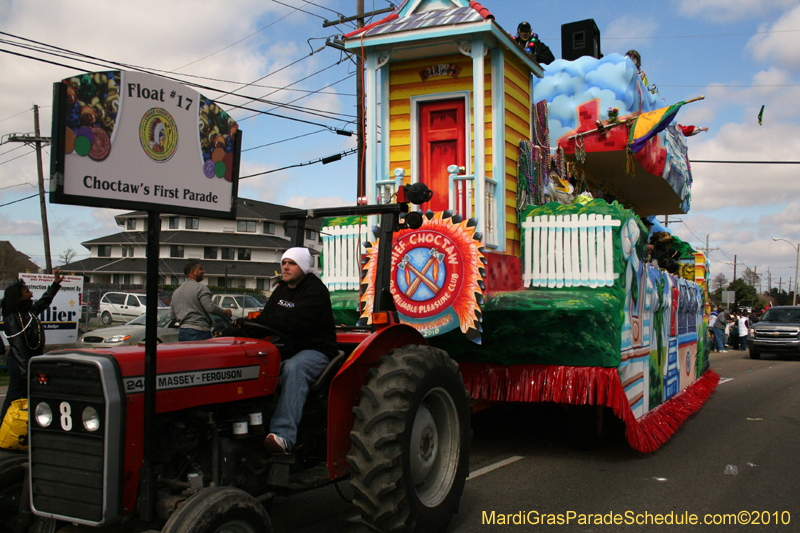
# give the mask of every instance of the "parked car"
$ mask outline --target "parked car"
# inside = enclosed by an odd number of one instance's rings
[[[748,351],[751,359],[759,359],[762,353],[786,353],[800,355],[800,306],[776,306],[767,310],[756,324],[751,325],[748,336]]]
[[[251,295],[235,294],[214,294],[211,301],[224,309],[230,309],[234,318],[247,317],[250,312],[262,312],[264,305]]]
[[[76,344],[76,348],[105,348],[123,345],[135,345],[145,340],[145,326],[146,314],[142,314],[124,325],[107,328],[101,328],[88,332],[82,336]],[[171,320],[170,311],[167,307],[158,310],[157,331],[158,342],[178,342],[179,322]],[[232,322],[225,317],[212,316],[213,322],[212,330],[229,326]]]
[[[136,317],[145,313],[146,307],[146,295],[141,293],[107,292],[102,296],[99,306],[99,311],[102,323],[109,326],[113,321],[121,322],[127,322]],[[159,300],[158,307],[168,308],[165,304]]]

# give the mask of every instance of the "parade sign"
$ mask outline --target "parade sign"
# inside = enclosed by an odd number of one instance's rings
[[[235,219],[234,205],[238,186],[241,134],[235,121],[215,103],[193,89],[158,76],[128,71],[107,71],[74,76],[54,84],[53,145],[51,160],[51,202],[67,204],[164,212]]]
[[[69,344],[77,342],[78,332],[78,324],[81,318],[81,304],[84,280],[82,276],[63,276],[60,289],[54,298],[50,306],[37,316],[42,324],[45,331],[46,345]],[[54,274],[42,274],[20,273],[18,277],[25,282],[32,293],[34,301],[40,299],[54,281]]]

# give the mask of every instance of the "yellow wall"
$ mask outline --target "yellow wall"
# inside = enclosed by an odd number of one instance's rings
[[[471,103],[469,113],[471,128],[470,144],[474,143],[474,120],[472,105],[474,105],[472,59],[459,54],[400,62],[390,63],[389,97],[390,115],[390,172],[399,167],[406,170],[406,183],[410,183],[411,177],[411,97],[469,90]],[[520,238],[516,217],[516,187],[518,144],[521,139],[529,139],[530,123],[530,73],[523,63],[509,54],[505,54],[505,148],[506,152],[505,171],[505,182],[492,174],[492,117],[491,54],[487,54],[484,65],[485,161],[486,175],[501,182],[496,199],[500,218],[505,214],[506,253],[520,254]],[[457,78],[442,76],[421,81],[419,72],[430,65],[455,64],[462,67]],[[475,150],[472,149],[473,167]],[[379,176],[383,180],[389,176]]]
[[[506,253],[520,255],[520,233],[517,224],[516,201],[517,185],[517,164],[519,156],[519,142],[524,139],[530,140],[530,111],[531,107],[530,80],[531,75],[527,67],[508,52],[505,56],[504,76],[505,80],[505,145],[506,157],[505,168],[506,178],[505,182],[506,244]]]

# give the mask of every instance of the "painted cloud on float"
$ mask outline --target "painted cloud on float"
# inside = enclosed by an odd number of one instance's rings
[[[618,54],[610,54],[599,60],[592,57],[583,57],[573,61],[557,60],[546,66],[543,78],[534,78],[534,102],[547,99],[551,146],[556,146],[557,140],[578,126],[577,109],[579,105],[596,98],[600,99],[600,119],[606,119],[608,108],[618,108],[620,118],[634,112],[645,112],[657,109],[666,105],[661,98],[646,91],[639,79],[636,67],[629,59]]]

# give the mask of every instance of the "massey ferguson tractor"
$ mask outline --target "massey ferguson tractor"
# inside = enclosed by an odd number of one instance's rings
[[[155,433],[154,490],[144,489],[145,358],[143,345],[111,349],[57,351],[31,359],[29,369],[29,455],[6,453],[0,457],[0,528],[4,532],[55,532],[69,523],[69,531],[159,531],[163,533],[272,532],[265,502],[349,477],[355,492],[354,502],[366,524],[380,532],[443,531],[457,509],[468,471],[470,423],[468,398],[458,366],[444,351],[430,347],[418,330],[400,323],[388,290],[391,247],[385,247],[376,264],[379,274],[371,326],[340,327],[337,336],[340,350],[310,390],[299,431],[298,443],[290,454],[270,455],[263,447],[265,431],[279,393],[280,331],[264,331],[265,339],[221,337],[201,342],[166,344],[158,346]],[[408,214],[408,202],[388,205],[322,209],[281,213],[296,237],[302,237],[306,218],[381,214],[380,241],[392,242],[393,231],[422,224],[419,213]]]

